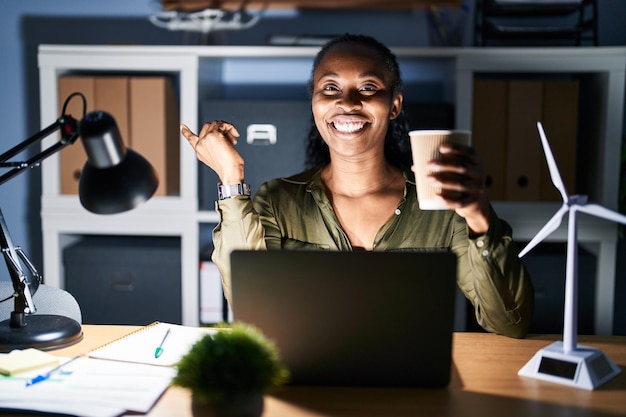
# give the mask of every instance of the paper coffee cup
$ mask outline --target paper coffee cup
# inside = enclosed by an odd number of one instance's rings
[[[447,209],[446,203],[437,196],[441,189],[431,182],[427,177],[430,171],[427,166],[428,162],[440,157],[439,146],[444,143],[453,143],[467,145],[471,145],[471,132],[466,130],[415,130],[409,132],[417,189],[417,195],[419,208],[423,210],[443,210]]]

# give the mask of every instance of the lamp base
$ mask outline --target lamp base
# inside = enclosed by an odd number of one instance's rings
[[[565,353],[562,341],[558,341],[538,351],[525,366],[520,369],[518,375],[534,378],[584,389],[592,390],[607,382],[622,371],[600,349],[579,345],[572,351]]]
[[[26,325],[22,327],[11,327],[10,323],[11,319],[0,322],[0,352],[9,352],[15,349],[36,348],[42,350],[51,350],[66,347],[74,344],[82,340],[83,336],[81,325],[76,321],[67,317],[55,315],[30,315],[25,318]]]

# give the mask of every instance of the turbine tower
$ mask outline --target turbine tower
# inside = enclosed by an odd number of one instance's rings
[[[622,371],[599,349],[587,346],[578,345],[577,337],[578,250],[576,213],[581,212],[616,222],[626,224],[626,217],[596,204],[587,204],[587,195],[568,195],[542,125],[539,121],[537,125],[552,181],[563,198],[563,205],[519,254],[521,258],[560,226],[564,214],[568,214],[567,253],[563,339],[552,344],[538,351],[525,366],[520,369],[519,375],[540,379],[589,390],[593,390],[618,375]]]

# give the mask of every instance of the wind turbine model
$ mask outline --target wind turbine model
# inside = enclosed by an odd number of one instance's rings
[[[551,180],[563,198],[563,205],[519,254],[520,258],[560,226],[563,216],[568,213],[568,231],[564,318],[563,341],[558,341],[538,351],[525,366],[520,369],[519,375],[540,379],[589,390],[593,390],[618,375],[622,371],[599,349],[577,344],[577,302],[578,272],[577,263],[578,259],[577,228],[576,216],[578,211],[620,223],[626,224],[626,217],[596,204],[587,204],[587,196],[581,195],[568,196],[542,125],[539,121],[537,125],[549,169]]]

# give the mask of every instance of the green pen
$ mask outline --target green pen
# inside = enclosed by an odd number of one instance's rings
[[[154,355],[155,358],[159,358],[162,354],[164,350],[163,347],[164,344],[167,338],[170,333],[170,329],[167,329],[167,330],[160,344],[156,349]]]

